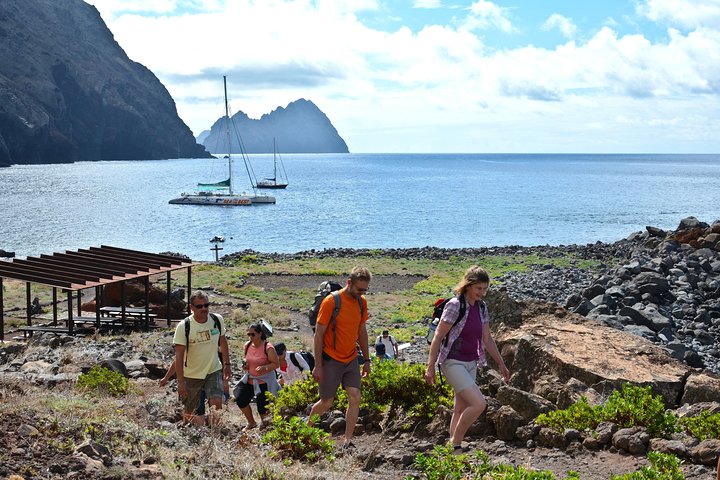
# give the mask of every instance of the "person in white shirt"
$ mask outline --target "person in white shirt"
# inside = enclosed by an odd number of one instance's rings
[[[389,330],[383,330],[381,335],[377,336],[375,344],[381,344],[381,343],[385,345],[385,354],[391,359],[395,359],[399,356],[398,345],[393,336],[389,334]]]
[[[310,372],[310,367],[304,357],[297,352],[290,352],[283,343],[275,343],[275,349],[278,355],[280,361],[280,365],[277,371],[281,376],[280,385],[287,386],[298,380],[302,379],[306,372]],[[292,360],[291,354],[295,359],[299,365],[298,367]]]

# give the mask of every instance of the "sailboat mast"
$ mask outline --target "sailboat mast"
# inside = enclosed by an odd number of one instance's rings
[[[273,162],[274,168],[273,179],[276,184],[277,182],[277,166],[276,155],[276,151],[275,136],[273,139]]]
[[[232,195],[233,194],[232,185],[232,164],[231,149],[232,151],[230,132],[230,121],[228,104],[227,95],[226,76],[223,76],[224,91],[225,109],[225,125],[227,140],[227,146],[228,150],[227,154],[228,158],[229,182],[229,194]]]

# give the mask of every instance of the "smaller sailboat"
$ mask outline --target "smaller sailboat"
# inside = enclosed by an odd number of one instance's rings
[[[256,188],[261,189],[285,189],[288,185],[287,175],[284,168],[284,164],[282,163],[282,159],[277,151],[275,139],[273,137],[273,176],[256,182]],[[280,171],[278,171],[278,159],[280,163]],[[279,172],[280,176],[278,177]]]
[[[236,206],[247,206],[257,204],[274,204],[276,200],[274,196],[254,193],[244,193],[238,194],[233,191],[233,163],[231,153],[229,153],[224,157],[227,161],[228,165],[228,179],[215,183],[197,183],[199,191],[194,193],[182,193],[179,198],[169,200],[169,204],[203,205]],[[232,120],[229,115],[226,81],[226,76],[223,77],[225,104],[225,111],[224,124],[227,142],[227,152],[231,152],[230,129],[232,125]],[[246,170],[248,170],[247,159],[243,156],[245,162]]]

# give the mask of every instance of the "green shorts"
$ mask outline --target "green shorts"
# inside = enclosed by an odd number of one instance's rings
[[[223,396],[222,375],[222,369],[209,374],[205,379],[199,379],[185,378],[187,394],[185,398],[181,400],[183,404],[185,412],[190,413],[195,412],[200,400],[201,392],[205,390],[206,398],[210,401],[216,399],[222,401]]]

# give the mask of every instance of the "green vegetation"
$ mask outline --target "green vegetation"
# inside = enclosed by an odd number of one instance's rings
[[[108,394],[114,396],[121,396],[127,394],[129,389],[129,384],[128,379],[121,374],[97,365],[91,368],[89,372],[80,375],[76,383],[76,388],[83,391],[91,391]]]
[[[712,438],[716,439],[720,439],[720,413],[711,414],[707,411],[703,411],[698,415],[694,417],[684,417],[679,420],[679,424],[689,434],[701,441]]]
[[[452,446],[449,444],[445,446],[435,446],[430,454],[418,454],[415,459],[414,466],[421,472],[420,476],[413,475],[407,476],[406,480],[418,479],[435,480],[445,480],[478,479],[489,480],[494,479],[501,480],[553,480],[557,477],[551,472],[543,470],[539,471],[529,470],[522,466],[516,467],[503,464],[492,466],[488,455],[482,451],[478,451],[471,455],[464,454],[454,455]],[[579,479],[577,472],[571,471],[567,473],[567,479]]]
[[[610,480],[682,480],[685,478],[680,469],[681,460],[674,456],[669,454],[665,454],[657,452],[649,452],[647,456],[652,466],[648,467],[642,467],[639,471],[619,476],[613,476]]]
[[[424,379],[425,365],[400,363],[391,361],[381,361],[372,363],[372,375],[363,379],[363,389],[362,406],[372,411],[383,411],[389,408],[400,408],[412,417],[429,419],[436,413],[439,405],[452,406],[452,390],[446,382],[439,382],[434,385],[428,385]]]
[[[275,416],[272,430],[262,437],[262,442],[272,445],[272,452],[271,456],[302,461],[315,462],[322,458],[332,459],[331,454],[333,447],[333,443],[329,438],[329,434],[318,428],[308,426],[300,417],[292,417],[286,421],[279,416]],[[316,422],[320,420],[315,418]]]
[[[604,405],[591,407],[584,397],[579,401],[564,410],[559,410],[539,415],[535,421],[540,425],[549,427],[559,431],[570,428],[582,431],[593,431],[601,421],[612,421],[621,428],[640,426],[646,427],[650,435],[667,437],[677,431],[677,417],[672,413],[666,411],[662,398],[658,395],[653,395],[651,387],[636,387],[626,382],[620,390],[615,390]]]
[[[410,364],[387,361],[373,361],[371,376],[362,379],[362,399],[361,408],[376,412],[382,412],[390,408],[400,408],[410,416],[420,419],[428,419],[434,415],[441,404],[449,408],[452,406],[452,390],[446,382],[429,385],[424,381],[424,365]],[[307,378],[282,389],[273,404],[274,413],[287,412],[301,412],[318,398],[318,387],[312,378]],[[344,390],[340,390],[333,406],[334,409],[343,409],[348,405]]]

